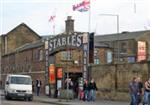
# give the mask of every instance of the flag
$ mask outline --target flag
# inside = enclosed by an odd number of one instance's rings
[[[82,2],[77,4],[73,5],[73,11],[77,11],[76,10],[80,12],[85,12],[89,10],[90,8],[90,1],[88,0],[83,0]]]
[[[49,21],[50,22],[55,21],[53,20],[57,17],[54,15],[52,16],[50,16]]]

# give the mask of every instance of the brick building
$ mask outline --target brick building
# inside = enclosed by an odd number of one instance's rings
[[[0,36],[1,42],[1,58],[2,56],[1,63],[1,68],[2,82],[2,86],[4,86],[5,77],[8,73],[23,74],[27,74],[36,75],[32,77],[35,77],[34,80],[40,76],[37,74],[43,73],[44,75],[43,68],[44,70],[44,66],[42,66],[44,59],[45,58],[38,58],[39,51],[40,52],[44,54],[44,52],[43,47],[44,49],[43,43],[41,43],[42,39],[41,37],[26,25],[27,24],[22,23],[6,34]],[[44,57],[44,55],[42,56]],[[38,67],[39,66],[41,67]]]
[[[49,68],[46,68],[46,59],[45,40],[49,40],[53,38],[54,37],[46,36],[40,36],[37,34],[25,24],[20,24],[15,28],[11,31],[4,35],[0,35],[1,52],[2,56],[1,69],[3,85],[4,85],[5,76],[9,73],[24,74],[28,74],[32,76],[34,82],[37,78],[38,78],[42,80],[42,92],[45,93],[45,86],[47,85],[48,77],[46,77],[46,70]],[[138,56],[142,56],[140,61],[147,60],[149,60],[149,51],[150,45],[149,47],[150,37],[150,31],[141,31],[137,32],[128,32],[116,34],[104,35],[98,35],[94,37],[94,64],[107,64],[111,63],[111,64],[120,62],[125,63],[130,62],[128,63],[136,62],[138,57]],[[62,50],[62,48],[58,49],[55,53],[52,54],[55,64],[56,67],[61,67],[63,70],[63,74],[64,80],[66,77],[66,72],[69,72],[69,76],[74,80],[76,81],[78,78],[83,76],[83,49],[64,46]],[[72,20],[70,16],[66,21],[66,32],[62,33],[56,36],[63,36],[73,34],[86,34],[83,32],[74,32],[74,20]],[[138,54],[139,49],[138,45],[138,41],[146,43],[142,46],[143,52]],[[70,62],[65,62],[68,56],[70,58]],[[49,60],[52,61],[52,59]]]
[[[1,49],[2,55],[13,52],[15,49],[27,43],[31,43],[37,41],[41,39],[42,38],[25,24],[23,23],[19,25],[9,32],[7,34],[1,35]]]
[[[144,61],[148,61],[150,57],[149,53],[150,51],[150,31],[148,30],[144,31],[130,32],[124,32],[117,34],[113,34],[105,35],[95,36],[95,43],[98,45],[104,45],[108,47],[112,52],[112,62],[115,63],[131,63]],[[103,56],[105,55],[104,60],[102,56],[100,58],[100,63],[105,64],[109,63],[107,62],[109,57],[106,56],[108,56],[108,52],[111,52],[105,50]],[[111,56],[110,54],[109,56]]]

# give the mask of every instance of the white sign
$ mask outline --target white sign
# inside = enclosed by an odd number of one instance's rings
[[[60,47],[66,46],[67,44],[67,46],[80,47],[82,44],[82,35],[69,35],[67,36],[62,36],[55,38],[51,39],[49,42],[49,51],[55,50],[56,49]]]

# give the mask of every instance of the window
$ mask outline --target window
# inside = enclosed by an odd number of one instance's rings
[[[126,53],[127,51],[127,43],[126,42],[122,42],[121,45],[121,49],[120,47],[121,52],[119,53]]]
[[[28,85],[32,83],[31,78],[27,77],[11,77],[11,79],[10,83],[15,84],[27,84]]]
[[[71,60],[71,51],[63,51],[61,54],[62,60]]]
[[[39,50],[39,61],[42,61],[43,59],[43,50]]]
[[[100,64],[100,60],[97,58],[94,59],[94,64]]]

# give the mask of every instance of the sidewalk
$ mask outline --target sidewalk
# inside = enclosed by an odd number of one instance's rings
[[[93,102],[85,102],[77,99],[69,100],[68,101],[65,99],[57,99],[51,98],[47,96],[34,96],[34,100],[35,102],[48,103],[58,105],[129,105],[129,103],[127,102],[121,102],[111,101],[101,100],[97,100]]]

